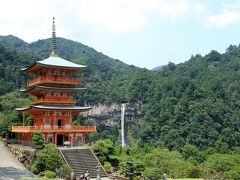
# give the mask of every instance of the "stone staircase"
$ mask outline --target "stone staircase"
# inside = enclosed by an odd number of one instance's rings
[[[89,147],[80,147],[76,148],[58,148],[67,164],[69,164],[72,168],[77,176],[79,176],[87,170],[88,170],[89,173],[91,178],[96,178],[97,176],[97,167],[100,163],[96,156],[94,154]],[[101,164],[100,166],[100,177],[107,177],[107,175],[102,166]]]

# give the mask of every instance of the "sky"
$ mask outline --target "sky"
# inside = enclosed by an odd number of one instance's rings
[[[18,37],[29,43],[37,40],[51,37],[51,31],[52,17],[55,17],[56,29],[57,36],[80,42],[115,59],[118,59],[130,65],[151,69],[157,66],[168,64],[170,62],[177,64],[187,61],[193,55],[199,54],[204,55],[208,54],[212,50],[216,50],[223,54],[230,44],[239,45],[240,39],[240,0],[144,0],[34,0],[0,0],[0,35],[13,35]]]

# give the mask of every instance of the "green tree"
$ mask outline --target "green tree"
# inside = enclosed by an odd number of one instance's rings
[[[146,168],[144,172],[145,179],[148,180],[158,180],[163,178],[163,174],[161,170],[159,168],[155,167],[156,168]]]
[[[32,146],[37,149],[43,149],[44,147],[44,137],[42,133],[38,132],[35,132],[37,133],[34,133],[32,138],[31,141]]]
[[[134,165],[132,161],[127,161],[126,164],[124,172],[125,172],[126,176],[130,178],[130,180],[132,180],[134,176]]]
[[[65,178],[68,178],[69,180],[72,170],[72,169],[69,165],[65,164],[63,164],[60,169],[61,173],[61,176]]]
[[[107,162],[104,162],[104,166],[103,166],[105,170],[107,173],[111,173],[112,171],[112,167],[111,163]]]
[[[46,170],[55,171],[55,169],[61,166],[62,164],[61,156],[60,155],[56,147],[56,145],[52,144],[46,144],[44,148],[38,151],[36,155],[36,159],[33,165],[32,170],[35,174],[46,171]]]
[[[102,164],[104,164],[105,161],[110,161],[110,157],[109,156],[114,153],[114,144],[108,139],[104,140],[101,140],[97,141],[93,146],[92,144],[92,148],[94,152],[99,159]]]
[[[210,156],[209,157],[205,162],[207,166],[208,167],[217,171],[218,172],[225,172],[229,171],[235,167],[239,165],[240,159],[237,155],[223,154],[219,154],[217,153]]]

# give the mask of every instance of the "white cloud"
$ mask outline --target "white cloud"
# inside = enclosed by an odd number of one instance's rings
[[[144,15],[153,7],[152,4],[154,4],[154,0],[148,0],[150,1],[144,0],[114,0],[116,1],[108,0],[89,0],[81,3],[81,11],[82,11],[79,15],[85,17],[80,19],[85,23],[95,27],[105,28],[113,32],[131,32],[145,27],[148,23],[148,18]]]
[[[3,35],[12,34],[20,37],[27,41],[35,40],[41,38],[45,38],[50,37],[51,19],[54,15],[56,17],[57,31],[57,35],[69,38],[75,38],[81,36],[98,36],[102,33],[122,34],[124,35],[142,31],[152,23],[152,20],[161,17],[168,20],[177,21],[182,19],[187,20],[198,21],[210,27],[224,27],[240,22],[240,4],[223,4],[220,9],[219,13],[214,13],[210,11],[211,7],[207,7],[204,3],[189,1],[191,0],[100,0],[50,0],[52,1],[46,0],[37,1],[27,0],[20,1],[12,0],[11,0],[1,2],[0,13],[0,25],[1,23],[0,34]]]
[[[197,3],[192,5],[193,9],[194,12],[201,15],[204,14],[206,14],[208,10],[207,11],[207,6],[205,4],[201,3]]]
[[[166,18],[173,20],[176,20],[185,16],[188,12],[190,7],[190,3],[186,0],[180,0],[170,1],[164,0],[159,3],[159,10],[160,14]]]
[[[222,8],[220,13],[215,14],[211,14],[207,17],[206,24],[211,27],[222,27],[220,28],[226,27],[235,23],[239,23],[240,21],[240,4],[238,3],[232,3],[230,4],[222,4]]]
[[[187,0],[176,0],[172,1],[164,0],[91,0],[70,0],[66,1],[62,0],[43,0],[39,1],[25,0],[21,1],[9,0],[1,2],[0,13],[0,23],[1,25],[0,34],[13,34],[18,35],[28,41],[36,37],[45,38],[49,36],[49,28],[44,31],[45,27],[50,27],[51,22],[50,17],[51,19],[54,15],[56,18],[57,27],[62,26],[57,32],[62,31],[62,35],[66,35],[69,32],[75,33],[80,30],[77,29],[83,27],[93,32],[101,31],[113,33],[132,33],[143,29],[148,26],[151,21],[152,16],[160,13],[163,17],[174,20],[185,15],[189,8],[189,4]],[[40,37],[39,33],[44,33]],[[16,28],[18,31],[16,34]]]

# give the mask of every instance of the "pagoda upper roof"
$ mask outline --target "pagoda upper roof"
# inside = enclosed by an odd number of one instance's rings
[[[91,107],[87,106],[88,107],[74,106],[58,106],[54,105],[56,106],[44,105],[31,105],[30,107],[24,108],[16,108],[16,110],[21,111],[25,111],[33,109],[51,110],[70,110],[82,112],[87,111],[91,109]]]
[[[28,89],[24,89],[20,90],[23,92],[27,92],[30,91],[34,89],[51,90],[64,90],[77,91],[86,90],[86,88],[82,88],[70,87],[64,87],[50,86],[33,86]]]
[[[64,59],[56,56],[50,56],[50,57],[41,61],[37,61],[32,65],[30,67],[24,68],[21,70],[25,71],[29,70],[37,66],[42,66],[53,67],[57,67],[72,68],[77,69],[84,68],[87,66],[77,64]]]

